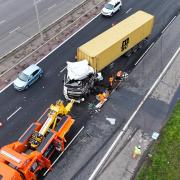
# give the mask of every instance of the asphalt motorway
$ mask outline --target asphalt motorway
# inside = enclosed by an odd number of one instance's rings
[[[0,130],[0,146],[4,145],[17,139],[32,122],[36,120],[51,103],[55,103],[56,99],[63,99],[62,89],[64,72],[60,72],[66,65],[67,60],[73,61],[76,52],[76,48],[80,45],[87,41],[98,34],[111,27],[112,23],[115,23],[121,20],[140,9],[148,12],[154,14],[156,18],[154,30],[152,35],[148,42],[147,46],[151,44],[159,35],[168,23],[176,14],[179,9],[180,5],[176,0],[170,2],[167,0],[162,0],[158,2],[153,2],[149,0],[144,0],[140,2],[132,0],[124,3],[123,10],[111,18],[105,18],[101,16],[98,17],[54,52],[41,63],[39,64],[44,70],[45,73],[43,78],[36,83],[30,88],[26,91],[22,92],[16,92],[11,86],[4,91],[0,94],[0,120],[3,124]],[[82,126],[89,122],[90,118],[87,108],[87,104],[80,105],[76,105],[73,110],[76,121],[75,125],[71,134],[75,134]],[[130,59],[124,58],[120,58],[120,66],[125,70],[132,69],[134,64],[142,54],[145,50],[145,47],[143,50],[134,55]],[[63,156],[66,158],[66,155]],[[17,112],[14,114],[12,113]]]
[[[26,1],[22,0],[15,1],[17,0],[7,0],[5,1],[1,0],[0,3],[0,47],[1,45],[0,51],[1,57],[5,54],[13,49],[24,41],[28,39],[38,32],[39,32],[38,22],[37,21],[37,17],[38,16],[40,24],[40,29],[42,29],[47,26],[67,12],[82,2],[84,0],[70,0],[68,1],[64,0],[58,1],[60,0],[50,0],[52,1],[44,0],[30,0]],[[36,17],[35,5],[34,7],[34,3],[35,1],[37,6],[38,12],[38,14]]]

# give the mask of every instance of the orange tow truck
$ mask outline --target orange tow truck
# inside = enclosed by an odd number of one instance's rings
[[[46,169],[50,168],[52,163],[50,159],[51,155],[56,151],[62,152],[64,150],[66,139],[65,141],[65,136],[71,127],[74,123],[74,119],[69,115],[68,115],[73,105],[74,99],[64,107],[63,101],[58,100],[55,105],[51,105],[45,113],[41,117],[38,121],[32,124],[17,141],[10,144],[6,145],[0,149],[0,179],[5,180],[37,180],[37,175],[42,169]]]

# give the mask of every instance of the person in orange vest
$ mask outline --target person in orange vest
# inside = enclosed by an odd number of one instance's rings
[[[104,93],[100,93],[97,95],[97,99],[101,102],[104,102],[106,98],[105,97],[103,94]]]
[[[123,72],[121,70],[117,72],[115,80],[116,79],[117,80],[121,80],[123,76]]]

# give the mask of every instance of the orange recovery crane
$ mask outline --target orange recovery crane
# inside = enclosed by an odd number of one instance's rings
[[[60,152],[64,151],[65,143],[66,141],[65,136],[71,127],[74,123],[74,119],[69,115],[68,115],[73,105],[74,101],[73,100],[65,106],[64,106],[62,101],[57,101],[55,105],[51,105],[40,118],[39,120],[31,125],[16,142],[6,145],[0,149],[0,179],[5,180],[37,180],[37,175],[42,169],[46,169],[50,168],[52,163],[50,159],[51,155],[56,151]]]

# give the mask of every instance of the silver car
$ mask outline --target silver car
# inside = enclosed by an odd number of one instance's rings
[[[32,64],[19,74],[17,78],[14,80],[13,84],[15,89],[19,91],[21,91],[28,88],[31,85],[38,79],[41,77],[42,77],[43,71],[40,67],[34,64]]]

